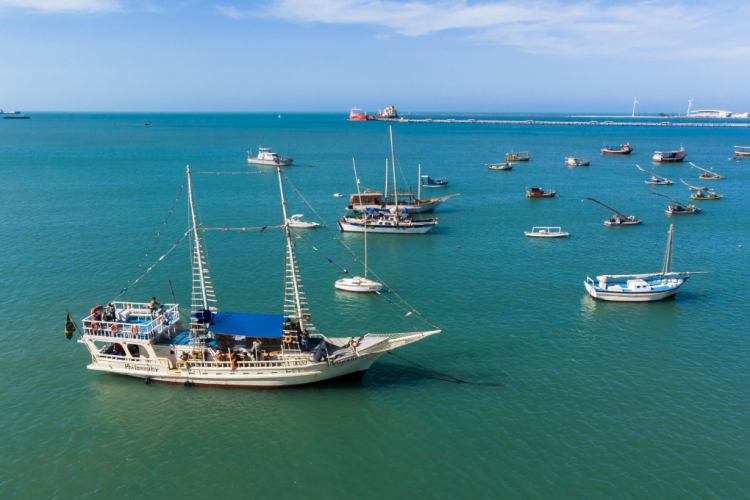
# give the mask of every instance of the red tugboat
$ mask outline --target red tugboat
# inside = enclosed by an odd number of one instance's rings
[[[628,144],[630,143],[626,143],[618,146],[609,146],[605,145],[601,150],[603,155],[629,155],[634,149]]]
[[[351,109],[350,113],[349,120],[354,121],[367,121],[368,119],[366,112],[362,112],[362,110],[356,107]]]

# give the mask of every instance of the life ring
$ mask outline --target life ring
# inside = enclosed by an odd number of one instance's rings
[[[139,330],[137,326],[133,325],[130,329],[131,334],[136,335],[140,334],[139,333]]]
[[[93,322],[90,324],[90,328],[94,331],[98,331],[99,329],[99,324],[95,322]]]
[[[119,329],[118,325],[117,324],[113,324],[110,326],[110,330],[112,334],[114,334],[118,333]]]
[[[292,338],[291,335],[284,335],[283,337],[283,341],[285,344],[289,344],[292,342]]]

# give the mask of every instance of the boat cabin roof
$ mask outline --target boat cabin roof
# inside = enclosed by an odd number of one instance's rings
[[[213,317],[212,324],[208,327],[208,331],[219,334],[248,337],[282,337],[284,324],[288,317],[281,315],[271,315],[242,313],[218,312]]]

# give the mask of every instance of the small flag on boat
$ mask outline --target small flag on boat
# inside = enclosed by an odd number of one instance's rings
[[[68,313],[65,325],[65,335],[68,340],[72,339],[73,338],[73,334],[77,329],[71,318],[69,313]]]

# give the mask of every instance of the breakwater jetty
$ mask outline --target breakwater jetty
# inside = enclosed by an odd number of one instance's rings
[[[395,119],[387,119],[379,118],[375,121],[382,121],[402,123],[450,123],[473,124],[514,125],[562,126],[589,126],[636,127],[706,127],[704,128],[725,127],[750,128],[750,123],[731,123],[723,122],[719,123],[701,122],[683,122],[685,123],[666,121],[641,122],[631,121],[556,121],[544,120],[495,120],[473,119],[434,119],[430,118],[422,119],[399,118]]]

